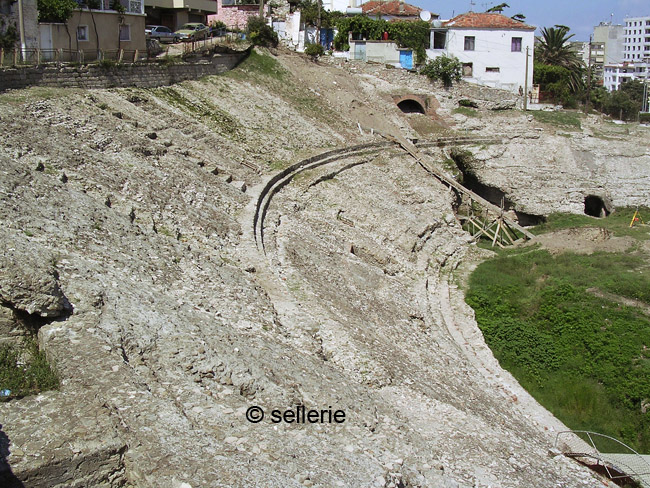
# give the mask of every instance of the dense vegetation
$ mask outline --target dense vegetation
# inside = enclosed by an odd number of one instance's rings
[[[69,19],[73,12],[75,10],[79,8],[79,4],[74,0],[37,0],[38,18],[39,22],[44,22],[65,23]]]
[[[571,428],[596,431],[618,438],[640,451],[650,454],[650,315],[650,270],[645,255],[635,252],[622,254],[600,253],[577,255],[569,252],[553,255],[542,249],[507,251],[479,266],[470,279],[467,303],[475,309],[477,321],[486,340],[503,367],[511,372],[529,392]],[[605,219],[603,225],[616,233],[637,235],[647,240],[647,228],[628,228],[632,213],[628,211],[613,220]],[[560,216],[549,221],[542,230],[575,225],[595,224],[593,218]]]
[[[254,45],[268,47],[276,47],[279,41],[277,33],[268,25],[262,17],[256,16],[250,16],[247,21],[247,32],[250,42]]]
[[[388,39],[396,42],[400,47],[412,49],[416,56],[416,63],[421,65],[426,59],[426,49],[429,45],[430,35],[430,24],[423,21],[403,21],[389,22],[381,19],[375,20],[368,17],[360,16],[344,17],[337,20],[336,25],[338,32],[334,39],[334,47],[339,50],[349,50],[348,33],[352,32],[356,39],[381,40],[385,31],[388,35]]]

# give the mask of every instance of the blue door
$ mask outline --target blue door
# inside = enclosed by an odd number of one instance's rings
[[[400,50],[400,65],[402,68],[409,69],[413,69],[413,56],[412,51],[408,50]]]

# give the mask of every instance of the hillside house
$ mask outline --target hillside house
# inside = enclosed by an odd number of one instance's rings
[[[75,10],[66,24],[58,23],[39,23],[39,48],[44,51],[43,56],[46,60],[52,57],[52,51],[61,49],[75,51],[84,51],[84,60],[89,61],[96,59],[98,51],[115,51],[122,50],[133,53],[137,50],[141,53],[146,53],[145,24],[144,5],[143,0],[120,0],[120,2],[125,11],[121,12],[112,9],[113,3],[109,0],[102,0],[92,9],[83,9]]]
[[[371,0],[361,4],[362,14],[375,19],[381,19],[389,21],[396,20],[419,20],[422,9],[399,0],[386,1],[378,0]],[[432,14],[432,18],[438,18],[438,14]]]
[[[526,74],[526,56],[528,51],[528,75],[527,86],[532,88],[533,72],[534,32],[536,28],[498,13],[478,13],[470,12],[459,15],[448,21],[433,21],[431,36],[431,48],[427,50],[428,59],[433,59],[441,55],[454,56],[463,64],[463,79],[469,82],[506,90],[516,93],[524,89]]]

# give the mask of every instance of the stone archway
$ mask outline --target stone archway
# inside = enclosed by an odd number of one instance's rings
[[[394,103],[405,113],[419,113],[427,115],[436,115],[436,109],[440,106],[437,100],[433,97],[425,95],[411,94],[399,95],[393,96]]]

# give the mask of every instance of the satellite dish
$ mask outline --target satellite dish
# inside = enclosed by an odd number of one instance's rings
[[[428,11],[425,10],[421,11],[419,15],[422,21],[429,21],[431,18],[431,13]]]

